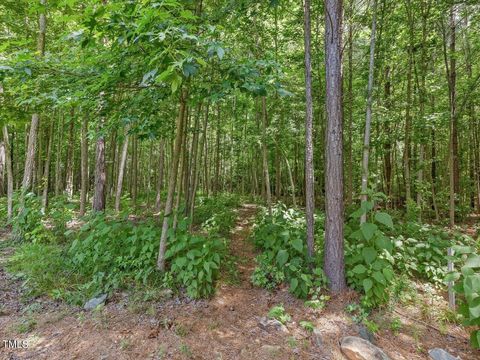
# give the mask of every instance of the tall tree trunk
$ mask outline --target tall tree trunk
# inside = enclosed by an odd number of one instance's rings
[[[60,114],[61,119],[58,128],[58,138],[56,152],[55,175],[55,196],[61,195],[60,194],[62,186],[62,169],[61,165],[62,159],[62,149],[63,139],[64,121],[64,117],[63,113]]]
[[[369,71],[367,93],[367,98],[366,119],[364,137],[363,147],[362,170],[361,197],[361,201],[364,202],[368,200],[368,194],[367,196],[368,187],[369,165],[370,142],[371,128],[372,110],[373,94],[374,74],[375,66],[374,62],[375,56],[376,28],[377,5],[375,0],[373,0],[372,9],[373,7],[373,13],[371,33],[370,47]],[[366,213],[362,213],[360,220],[361,225],[366,222]]]
[[[352,133],[353,121],[353,14],[354,0],[349,0],[349,8],[348,12],[349,16],[348,33],[348,74],[347,97],[348,114],[347,129],[347,135],[348,139],[346,148],[347,152],[347,162],[346,171],[347,169],[346,180],[347,184],[346,189],[347,193],[346,195],[347,205],[351,205],[353,198],[353,152],[352,147],[353,137]]]
[[[39,114],[35,112],[32,116],[30,126],[30,133],[28,139],[28,143],[22,185],[22,193],[20,201],[22,210],[23,209],[24,203],[24,196],[32,184],[33,173],[34,169],[35,156],[37,137],[39,122]],[[45,53],[46,22],[46,16],[43,11],[39,16],[39,31],[37,39],[37,51],[40,57],[43,57]],[[41,5],[46,5],[46,0],[40,0]]]
[[[266,99],[264,95],[262,98],[262,147],[263,169],[264,176],[266,195],[266,199],[269,215],[272,215],[272,205],[271,192],[269,171],[268,164],[268,160],[267,137],[267,127],[268,117],[266,103]]]
[[[220,139],[221,135],[220,116],[220,105],[218,102],[217,107],[217,122],[216,139],[215,160],[215,174],[213,194],[216,196],[218,192],[219,188],[220,168]]]
[[[384,127],[385,134],[387,138],[384,144],[384,157],[385,179],[385,193],[390,201],[392,200],[392,185],[393,179],[392,172],[393,174],[392,163],[392,143],[390,137],[390,125],[386,121]],[[384,87],[385,105],[388,111],[391,109],[391,102],[390,98],[391,92],[390,67],[388,64],[385,68],[385,82]]]
[[[167,245],[167,236],[169,224],[169,219],[171,215],[177,179],[181,148],[183,141],[183,137],[186,109],[186,103],[188,94],[186,89],[182,89],[181,93],[179,114],[177,118],[175,143],[174,150],[172,155],[171,168],[169,175],[169,180],[167,197],[166,201],[159,248],[159,253],[157,263],[157,267],[161,272],[165,271],[165,253]]]
[[[343,133],[342,114],[342,80],[341,67],[342,61],[341,57],[342,49],[342,0],[325,0],[325,53],[326,75],[326,101],[327,119],[326,142],[326,178],[325,185],[326,194],[325,243],[324,266],[326,276],[329,281],[329,287],[334,292],[340,292],[346,289],[343,242],[344,209],[343,202]]]
[[[203,125],[202,135],[200,139],[200,143],[199,147],[200,155],[198,162],[201,166],[202,162],[202,149],[204,148],[204,144],[206,140],[207,132],[207,128],[208,124],[210,103],[208,102],[206,107]],[[191,202],[189,211],[189,215],[191,220],[191,224],[193,224],[195,205],[196,192],[198,184],[198,180],[200,176],[200,170],[195,169],[193,183],[193,187],[191,197]]]
[[[100,114],[100,119],[97,128],[96,153],[95,158],[95,178],[94,191],[93,202],[92,207],[94,211],[101,212],[105,211],[105,199],[106,201],[105,192],[106,175],[105,156],[105,136],[103,132],[104,120],[103,116],[104,115]],[[99,94],[101,98],[101,102],[103,102],[104,93]],[[100,105],[103,107],[103,104]]]
[[[67,151],[66,170],[66,177],[65,181],[66,187],[66,192],[70,200],[73,196],[73,183],[74,161],[75,142],[74,131],[74,109],[72,108],[70,113],[71,117],[69,127],[69,135]]]
[[[405,185],[406,205],[409,205],[412,197],[411,192],[410,158],[410,142],[411,122],[412,114],[411,116],[412,100],[412,79],[414,56],[414,22],[412,6],[410,0],[405,3],[409,26],[408,64],[407,77],[407,90],[405,121],[404,148],[404,169]]]
[[[13,189],[14,181],[13,177],[12,160],[12,154],[10,145],[9,141],[9,137],[7,125],[3,125],[3,139],[5,146],[5,160],[7,179],[7,218],[9,221],[12,219],[13,209]]]
[[[2,140],[0,140],[0,197],[4,195],[5,190],[4,187],[5,171],[6,153],[5,146],[5,142]]]
[[[314,253],[314,210],[315,206],[314,185],[313,152],[313,113],[312,90],[312,78],[311,55],[311,31],[310,8],[310,0],[304,0],[304,50],[305,72],[306,115],[305,122],[305,177],[306,231],[306,237],[309,260],[313,259]]]
[[[80,211],[79,215],[84,216],[85,214],[87,197],[88,187],[88,140],[87,136],[88,130],[88,118],[85,114],[82,120],[81,131],[81,178],[80,201]]]
[[[155,208],[158,213],[161,209],[161,194],[163,187],[164,172],[165,154],[165,139],[162,138],[160,141],[159,157],[158,170],[158,175],[156,187],[156,199]]]
[[[54,131],[54,126],[53,122],[49,125],[48,138],[47,153],[47,157],[45,161],[42,183],[43,183],[42,204],[42,212],[45,213],[48,205],[48,194],[49,186],[50,168],[52,148]]]
[[[118,172],[116,191],[115,204],[115,211],[118,213],[120,210],[120,204],[123,184],[125,168],[127,158],[128,148],[129,137],[128,132],[128,128],[125,132],[125,136],[124,141],[122,147],[119,167]]]

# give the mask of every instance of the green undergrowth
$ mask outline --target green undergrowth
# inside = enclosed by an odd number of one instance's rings
[[[252,281],[254,285],[272,290],[283,283],[287,283],[291,292],[302,299],[311,296],[318,296],[319,292],[325,285],[325,277],[321,268],[321,251],[317,252],[317,256],[309,263],[307,259],[305,224],[305,217],[301,211],[287,207],[281,203],[273,207],[271,217],[264,208],[257,217],[251,236],[256,247],[262,251],[256,258],[257,265],[252,276]],[[315,240],[317,244],[322,242],[323,235],[321,215],[316,215],[317,228],[315,232],[316,236]]]
[[[344,230],[345,242],[345,265],[348,285],[362,293],[361,305],[367,309],[381,306],[389,302],[397,277],[402,276],[428,282],[439,288],[445,287],[444,280],[447,273],[447,248],[456,245],[464,246],[475,244],[474,240],[467,236],[456,233],[451,233],[440,227],[420,224],[412,221],[395,223],[391,215],[384,211],[374,209],[374,203],[380,200],[382,194],[374,194],[371,201],[366,201],[347,218]],[[306,252],[306,225],[303,211],[278,204],[272,210],[272,217],[264,210],[258,215],[252,234],[253,243],[262,251],[256,258],[257,266],[252,277],[253,284],[271,290],[277,288],[282,284],[287,284],[291,292],[302,299],[318,295],[320,289],[325,286],[325,279],[322,272],[324,239],[323,223],[324,219],[322,214],[315,214],[315,256],[312,266],[308,267]],[[360,216],[366,213],[367,221],[360,225]]]
[[[168,270],[164,273],[158,272],[156,268],[161,228],[154,220],[131,220],[126,216],[116,216],[100,214],[85,217],[80,227],[67,230],[67,222],[74,217],[70,206],[63,206],[64,198],[53,199],[57,209],[46,214],[41,213],[38,197],[28,196],[24,210],[15,219],[16,232],[21,235],[21,240],[15,253],[8,262],[8,270],[24,280],[24,285],[29,296],[37,296],[46,294],[56,299],[61,299],[71,303],[81,304],[88,299],[101,293],[110,293],[118,289],[136,286],[147,286],[161,288],[170,288],[177,292],[183,292],[191,298],[207,297],[213,295],[221,267],[228,266],[226,235],[234,223],[234,208],[238,203],[238,198],[221,195],[217,205],[214,199],[203,201],[198,207],[204,219],[200,225],[200,232],[190,233],[190,218],[184,218],[179,214],[176,229],[173,229],[173,216],[171,218],[167,241],[168,246],[166,256]],[[232,219],[218,226],[211,225],[223,218]]]

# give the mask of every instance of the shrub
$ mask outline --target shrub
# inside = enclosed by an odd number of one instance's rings
[[[170,273],[174,282],[179,285],[185,287],[188,295],[193,298],[207,297],[214,293],[215,285],[215,281],[218,277],[220,267],[226,251],[225,241],[218,238],[207,238],[200,236],[192,235],[187,232],[188,223],[186,218],[178,223],[176,235],[169,238],[169,247],[166,253],[166,258],[171,264]]]
[[[455,271],[448,273],[444,282],[455,281],[454,291],[460,295],[458,311],[463,318],[463,325],[471,327],[470,338],[471,345],[475,348],[480,348],[480,259],[480,255],[476,254],[475,248],[471,246],[461,246],[457,245],[452,248],[456,255],[455,259],[461,271]]]
[[[312,270],[307,260],[305,225],[305,217],[300,211],[293,209],[288,209],[280,203],[272,209],[272,217],[263,211],[258,218],[252,236],[254,244],[263,251],[256,259],[257,265],[252,277],[253,284],[269,289],[274,289],[283,282],[288,282],[290,291],[295,295],[301,298],[305,298],[318,292],[324,286],[326,281],[321,266],[321,251],[317,252],[316,258],[312,259],[313,263]],[[320,229],[317,234],[324,234]]]
[[[347,240],[345,246],[345,259],[348,283],[358,290],[363,291],[365,295],[362,301],[365,306],[374,306],[388,302],[388,288],[394,276],[392,264],[394,263],[392,255],[393,245],[390,238],[386,236],[382,229],[388,228],[392,230],[393,226],[392,218],[387,213],[381,212],[371,213],[373,222],[366,222],[360,225],[359,218],[362,214],[371,212],[373,208],[373,202],[362,202],[360,211],[357,211],[352,214],[346,233]]]

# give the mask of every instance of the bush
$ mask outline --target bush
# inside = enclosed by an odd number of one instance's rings
[[[237,195],[225,193],[226,194],[221,194],[215,197],[198,197],[197,206],[195,211],[195,215],[193,220],[195,225],[200,225],[202,229],[212,234],[216,234],[224,237],[228,236],[230,230],[234,224],[236,216],[234,209],[240,205],[240,197]]]
[[[15,195],[14,204],[15,202],[14,211],[15,215],[12,222],[13,226],[13,233],[16,239],[34,242],[42,242],[46,243],[55,241],[53,234],[47,226],[44,216],[41,210],[41,198],[32,193],[28,193],[24,195],[24,203],[22,208],[19,198],[21,195],[17,192]]]
[[[252,238],[256,247],[260,248],[263,253],[256,257],[257,266],[252,276],[252,281],[254,285],[269,289],[273,289],[284,282],[288,282],[290,292],[301,298],[306,298],[319,292],[321,288],[325,286],[325,277],[321,268],[321,251],[317,252],[316,258],[312,259],[313,265],[311,269],[307,260],[307,255],[305,225],[305,216],[300,211],[293,209],[288,209],[280,203],[272,209],[272,216],[269,216],[265,210],[259,216],[252,234]],[[316,232],[320,237],[319,243],[323,240],[323,232],[320,228]],[[321,222],[317,218],[317,224]]]
[[[447,274],[444,282],[455,281],[454,291],[460,295],[458,310],[463,319],[463,325],[471,327],[470,340],[472,347],[476,348],[480,348],[480,262],[480,255],[477,254],[474,246],[465,246],[457,245],[452,248],[456,255],[454,259],[461,271],[455,271]]]
[[[393,229],[393,223],[391,217],[387,213],[379,212],[372,214],[372,222],[366,222],[360,225],[359,219],[362,214],[371,212],[373,208],[373,202],[363,202],[360,210],[353,213],[351,217],[345,233],[347,240],[345,244],[345,259],[347,279],[348,283],[356,289],[364,292],[363,304],[368,307],[372,307],[387,302],[389,297],[388,288],[394,276],[392,264],[394,263],[392,255],[393,245],[390,238],[385,235],[383,229]]]
[[[77,231],[71,230],[66,232],[67,244],[29,243],[21,246],[10,262],[9,269],[25,279],[25,283],[35,295],[45,294],[79,304],[93,296],[120,288],[124,288],[133,284],[151,285],[172,286],[183,287],[191,298],[206,297],[213,293],[219,269],[225,254],[225,242],[218,238],[207,238],[189,234],[187,230],[188,224],[186,219],[180,220],[176,231],[170,230],[168,236],[168,249],[165,257],[171,269],[161,277],[156,268],[160,236],[160,229],[152,222],[135,223],[126,219],[108,219],[103,213],[93,216]]]
[[[219,238],[207,238],[200,236],[192,235],[187,232],[188,223],[187,219],[183,219],[178,224],[176,235],[169,238],[169,247],[166,253],[166,260],[170,262],[171,266],[168,276],[173,279],[173,283],[185,287],[188,295],[192,298],[208,297],[213,294],[215,287],[215,282],[218,277],[220,266],[225,256],[226,250],[225,242]]]

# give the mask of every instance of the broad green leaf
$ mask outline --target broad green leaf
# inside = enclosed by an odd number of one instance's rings
[[[296,278],[292,278],[290,282],[290,290],[293,292],[297,288],[298,284],[298,279]]]
[[[365,239],[368,241],[372,238],[375,232],[378,228],[375,224],[370,223],[366,222],[361,225],[361,231]]]
[[[372,275],[375,280],[384,285],[386,284],[385,278],[381,272],[374,272],[373,275]]]
[[[388,213],[382,212],[377,212],[375,215],[375,220],[380,223],[392,229],[393,229],[393,222],[391,217]]]
[[[367,278],[363,280],[363,285],[365,293],[369,293],[367,292],[372,288],[373,284],[372,280]]]
[[[480,256],[475,254],[476,255],[472,254],[467,259],[464,265],[464,267],[471,268],[476,268],[480,267]]]
[[[374,248],[370,247],[368,247],[362,249],[362,255],[367,264],[371,264],[375,259],[377,256],[377,252]]]
[[[277,264],[281,267],[288,261],[289,255],[287,251],[283,249],[282,249],[277,252],[276,260]]]
[[[297,251],[302,252],[303,250],[303,243],[301,239],[297,238],[291,242],[292,245]]]
[[[364,265],[360,264],[356,265],[352,270],[353,272],[357,274],[361,274],[365,273],[367,269],[366,268]]]

